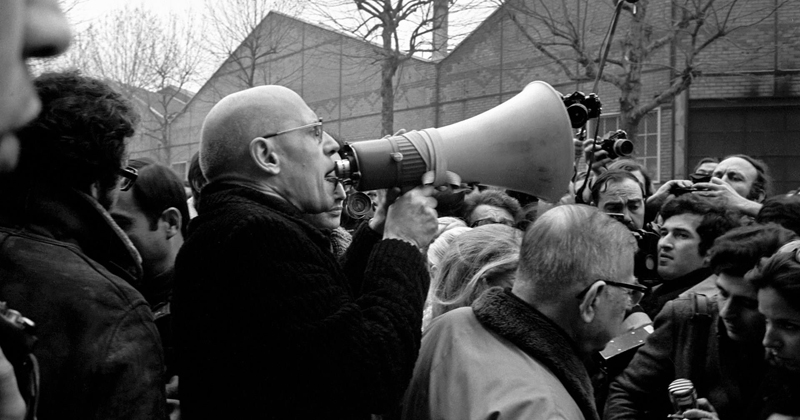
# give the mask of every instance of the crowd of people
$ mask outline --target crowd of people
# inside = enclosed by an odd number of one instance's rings
[[[330,418],[335,419],[756,419],[800,419],[800,198],[795,192],[772,193],[767,165],[742,153],[700,160],[690,177],[654,184],[644,167],[627,157],[612,159],[591,140],[575,140],[576,152],[589,162],[557,204],[494,187],[471,185],[455,194],[428,186],[377,192],[371,215],[347,229],[341,224],[349,191],[334,171],[341,143],[325,132],[323,122],[295,91],[279,86],[261,86],[229,94],[214,105],[203,122],[199,152],[192,158],[187,185],[168,167],[149,159],[128,159],[125,142],[137,129],[138,115],[130,102],[106,83],[72,70],[29,77],[25,60],[57,54],[69,46],[69,30],[55,0],[7,0],[0,3],[0,289],[0,309],[11,329],[0,329],[0,419]],[[645,334],[638,344],[615,352],[612,345],[632,334]],[[679,395],[667,390],[677,378],[691,381],[691,392]]]

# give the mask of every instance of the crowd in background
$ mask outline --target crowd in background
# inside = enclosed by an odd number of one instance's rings
[[[768,166],[742,153],[701,159],[688,179],[673,179],[655,186],[645,168],[630,157],[611,158],[591,139],[574,140],[576,157],[584,159],[561,201],[548,203],[522,193],[484,185],[464,185],[456,191],[429,186],[369,192],[366,212],[352,210],[351,199],[360,193],[334,175],[341,143],[324,131],[323,123],[297,93],[280,86],[260,86],[231,94],[215,104],[204,121],[198,153],[192,159],[186,184],[168,167],[147,159],[128,159],[125,141],[135,133],[139,117],[131,104],[108,84],[74,71],[44,74],[31,81],[24,66],[26,58],[57,54],[68,46],[70,32],[54,0],[12,0],[0,3],[0,301],[11,329],[0,330],[0,419],[255,418],[553,419],[800,419],[800,195],[795,191],[772,191]],[[690,388],[672,387],[677,379],[690,380]],[[34,322],[36,343],[29,341]]]

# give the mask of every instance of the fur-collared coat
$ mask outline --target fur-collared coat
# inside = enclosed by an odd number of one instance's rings
[[[426,332],[414,374],[403,403],[403,419],[414,420],[437,419],[480,420],[501,418],[518,419],[598,419],[589,376],[570,339],[562,329],[534,308],[511,293],[510,289],[493,288],[487,291],[470,307],[459,308],[437,317]]]

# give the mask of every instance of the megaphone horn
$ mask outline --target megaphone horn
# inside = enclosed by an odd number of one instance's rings
[[[480,183],[527,193],[554,202],[567,192],[568,184],[573,172],[574,147],[570,120],[560,94],[547,83],[538,81],[529,84],[516,96],[492,109],[466,120],[439,128],[431,128],[380,139],[346,143],[339,154],[344,158],[336,163],[336,177],[350,179],[356,188],[363,191],[395,187],[422,185],[422,176],[429,172],[433,173],[433,184],[437,186],[452,183],[456,173],[463,183]]]

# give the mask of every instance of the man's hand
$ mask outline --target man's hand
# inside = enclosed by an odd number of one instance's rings
[[[435,189],[431,186],[421,186],[407,192],[395,200],[387,209],[383,239],[398,239],[408,242],[421,249],[428,245],[437,232],[438,226],[437,215],[435,208],[437,204],[436,199],[432,197]]]
[[[710,198],[718,202],[718,204],[746,215],[755,217],[761,209],[762,205],[739,195],[731,186],[719,178],[713,177],[710,182],[704,183],[698,183],[693,186],[704,191],[695,192],[704,197]]]
[[[20,393],[13,367],[0,348],[0,420],[4,420],[17,419],[21,420],[25,418],[26,410],[26,405]]]
[[[709,403],[707,399],[703,398],[698,398],[698,408],[684,411],[682,415],[678,416],[671,416],[672,418],[695,419],[720,420],[713,406]]]
[[[600,175],[607,164],[613,162],[613,159],[609,159],[607,151],[601,150],[599,145],[594,145],[594,139],[588,139],[583,142],[584,148],[584,158],[587,164],[589,163],[593,156],[592,166],[591,169],[595,174]]]
[[[648,205],[656,206],[659,208],[665,203],[675,197],[674,190],[677,188],[689,188],[693,186],[692,181],[688,180],[670,180],[663,184],[654,194],[647,198]]]

